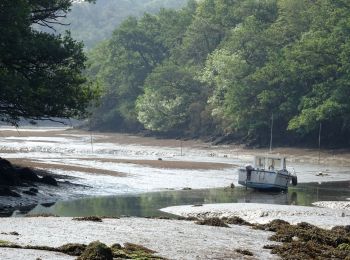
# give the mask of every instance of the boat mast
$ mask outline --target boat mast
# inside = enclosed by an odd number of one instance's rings
[[[269,150],[270,154],[272,152],[272,148],[273,134],[273,123],[274,117],[272,112],[271,120],[271,124],[270,135],[270,146]]]

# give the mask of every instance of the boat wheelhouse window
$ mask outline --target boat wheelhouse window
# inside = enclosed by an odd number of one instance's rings
[[[265,158],[261,157],[257,157],[256,160],[255,164],[257,165],[255,167],[259,169],[265,169]]]
[[[267,161],[268,169],[271,170],[279,170],[283,169],[283,166],[281,164],[281,159],[279,158],[268,158]]]

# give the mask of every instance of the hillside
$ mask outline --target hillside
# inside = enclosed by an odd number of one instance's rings
[[[93,126],[102,129],[132,131],[146,130],[173,136],[222,136],[248,144],[267,145],[270,136],[272,119],[274,140],[281,144],[317,145],[320,131],[323,146],[349,146],[350,122],[349,82],[350,24],[350,13],[347,1],[341,0],[334,1],[326,0],[306,1],[302,0],[236,1],[205,0],[200,2],[190,1],[184,8],[177,11],[163,10],[153,15],[146,14],[140,18],[128,18],[115,30],[111,38],[90,52],[90,75],[99,81],[105,90],[100,107],[94,111]]]
[[[157,12],[162,8],[178,8],[184,5],[188,1],[184,0],[106,0],[97,0],[96,4],[92,4],[81,2],[77,2],[73,5],[72,10],[68,15],[64,22],[70,24],[69,26],[56,26],[57,32],[61,33],[68,29],[70,30],[73,38],[83,42],[87,48],[91,48],[99,41],[106,39],[111,36],[112,32],[123,20],[129,16],[140,16],[147,12],[153,13]]]

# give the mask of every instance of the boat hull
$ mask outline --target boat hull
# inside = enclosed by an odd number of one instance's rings
[[[286,171],[278,172],[274,171],[258,170],[252,169],[254,170],[248,171],[245,169],[239,169],[239,178],[238,182],[239,184],[250,188],[262,190],[287,190],[290,183],[292,179],[292,175]]]

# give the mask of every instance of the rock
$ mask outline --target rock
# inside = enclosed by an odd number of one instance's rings
[[[21,195],[16,192],[15,192],[11,190],[7,187],[3,187],[1,188],[0,189],[0,196],[6,196],[17,197],[21,197]]]
[[[0,185],[8,185],[13,186],[19,184],[20,182],[17,176],[17,172],[16,171],[10,162],[2,158],[0,158]]]
[[[40,179],[36,173],[31,169],[27,167],[23,168],[19,168],[17,171],[18,176],[21,180],[25,181],[38,182]]]
[[[71,220],[80,221],[87,221],[98,222],[102,222],[102,218],[101,218],[97,216],[88,216],[84,217],[76,217]]]
[[[111,248],[113,250],[117,250],[122,249],[122,246],[118,243],[116,243],[112,245]]]
[[[48,175],[43,177],[40,180],[40,182],[47,184],[47,185],[58,186],[58,184],[56,180],[51,176]]]
[[[83,244],[74,243],[70,243],[59,247],[58,250],[60,252],[73,256],[78,256],[82,255],[85,250],[87,247],[87,246]]]
[[[201,220],[200,220],[196,222],[195,223],[199,225],[204,225],[220,227],[224,227],[229,228],[229,226],[222,220],[219,218],[215,217],[213,218],[209,218]]]
[[[235,251],[238,253],[243,254],[241,255],[253,256],[253,253],[248,250],[244,249],[236,249]]]
[[[34,188],[31,188],[28,190],[34,193],[38,193],[38,189]]]
[[[112,250],[104,244],[98,241],[96,241],[91,243],[90,243],[85,250],[77,259],[78,260],[113,260]]]
[[[24,192],[23,190],[23,193],[31,196],[36,196],[36,193],[33,192],[29,190],[25,190]]]

